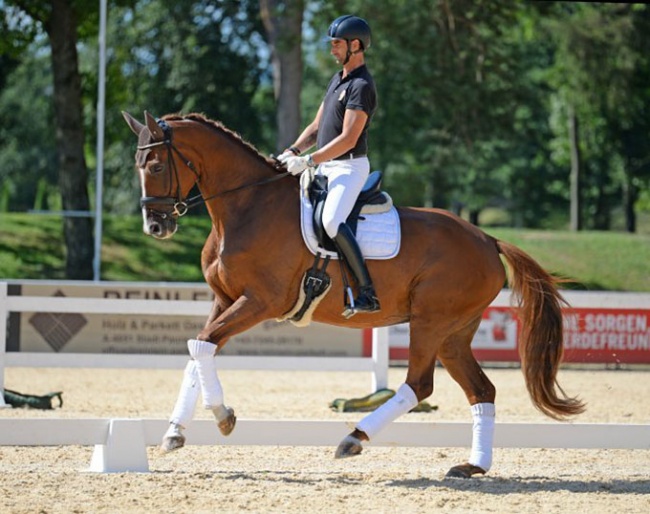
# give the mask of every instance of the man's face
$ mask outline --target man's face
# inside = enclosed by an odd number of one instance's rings
[[[348,48],[346,41],[343,39],[331,39],[331,49],[330,53],[334,56],[340,66],[345,62]],[[361,49],[361,45],[359,40],[355,39],[350,42],[350,46],[349,48],[352,53],[356,53]]]
[[[330,53],[336,60],[338,64],[342,64],[345,62],[347,51],[347,45],[345,40],[341,39],[331,39],[331,48]]]

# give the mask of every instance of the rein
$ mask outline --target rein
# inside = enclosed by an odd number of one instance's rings
[[[165,120],[160,119],[156,121],[163,131],[165,137],[163,140],[136,147],[139,150],[145,150],[164,145],[168,148],[168,165],[170,175],[173,171],[176,181],[177,187],[176,196],[157,197],[147,196],[140,199],[141,207],[146,207],[151,204],[155,204],[172,205],[171,215],[178,217],[184,216],[190,209],[215,198],[256,186],[265,185],[276,181],[290,175],[289,171],[282,172],[271,177],[251,183],[242,185],[228,190],[222,191],[205,198],[200,194],[190,198],[183,199],[180,189],[180,183],[178,171],[175,160],[173,156],[174,151],[180,157],[185,165],[193,172],[196,177],[195,183],[198,184],[201,178],[193,163],[182,154],[174,144],[172,140],[172,130]],[[156,212],[164,218],[171,213],[166,213]]]

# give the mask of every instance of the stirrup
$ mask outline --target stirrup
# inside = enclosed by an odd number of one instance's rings
[[[378,312],[381,310],[379,301],[372,289],[366,290],[362,290],[356,300],[353,299],[351,290],[348,286],[347,292],[349,300],[342,314],[347,319],[360,312],[363,313],[371,313]]]
[[[356,313],[355,308],[355,304],[354,297],[352,292],[352,288],[348,285],[345,289],[345,295],[347,298],[347,302],[345,303],[345,307],[342,314],[347,320],[351,317]]]

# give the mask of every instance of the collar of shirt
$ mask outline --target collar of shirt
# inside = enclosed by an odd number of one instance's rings
[[[366,68],[366,64],[362,64],[362,65],[354,69],[347,75],[343,79],[343,70],[342,70],[338,73],[339,77],[339,84],[350,80],[361,73]]]

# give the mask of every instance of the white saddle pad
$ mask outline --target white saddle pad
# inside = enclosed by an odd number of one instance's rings
[[[357,240],[363,255],[366,259],[385,260],[395,257],[399,252],[401,240],[400,221],[396,208],[392,206],[389,211],[378,214],[370,214],[362,212],[363,219],[359,219],[357,229]],[[305,188],[301,188],[301,226],[303,238],[308,249],[315,255],[318,251],[324,256],[329,256],[334,259],[338,258],[337,253],[326,250],[319,246],[313,226],[313,208],[306,194]]]

